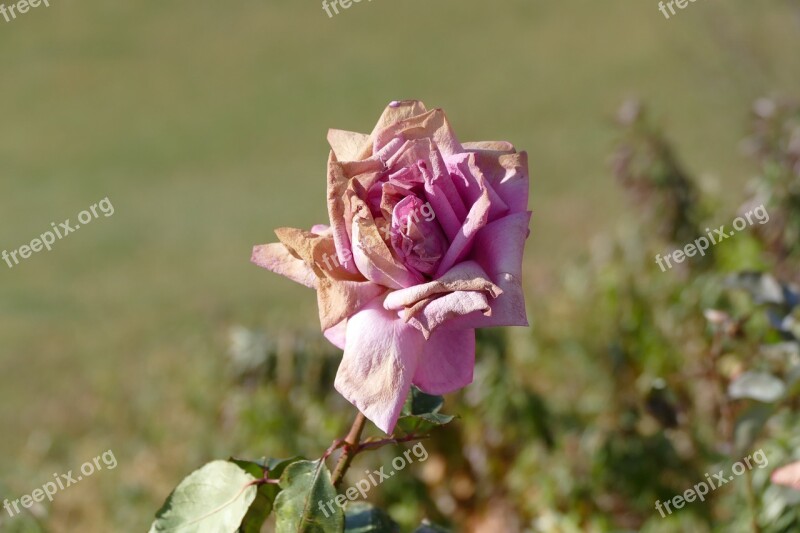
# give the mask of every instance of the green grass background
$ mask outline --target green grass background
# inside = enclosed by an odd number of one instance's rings
[[[251,245],[273,240],[272,228],[284,225],[303,227],[325,220],[325,135],[329,126],[368,132],[388,101],[414,97],[446,110],[461,140],[505,139],[530,152],[534,219],[526,256],[529,297],[546,298],[563,263],[581,256],[593,236],[625,221],[625,206],[607,169],[614,110],[625,96],[640,95],[665,121],[688,166],[737,198],[753,169],[737,151],[750,102],[763,94],[797,94],[800,90],[800,3],[796,1],[700,0],[666,21],[653,0],[477,1],[377,0],[359,3],[330,20],[316,1],[71,2],[52,0],[50,8],[35,8],[11,23],[0,22],[0,249],[14,249],[108,195],[116,210],[14,268],[0,264],[0,480],[14,499],[111,448],[120,464],[58,495],[52,509],[54,531],[142,531],[172,486],[203,461],[233,453],[216,420],[224,389],[219,381],[227,330],[231,324],[315,332],[316,317],[313,293],[248,264]]]

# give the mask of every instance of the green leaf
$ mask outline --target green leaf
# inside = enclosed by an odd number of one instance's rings
[[[760,304],[764,303],[783,304],[785,300],[783,288],[772,275],[756,272],[743,272],[729,276],[726,280],[726,285],[730,287],[744,290],[750,293],[755,302]]]
[[[743,414],[736,420],[734,434],[735,448],[738,455],[745,454],[756,441],[760,432],[775,409],[770,405],[757,404]]]
[[[166,532],[181,533],[236,532],[256,496],[257,487],[251,483],[257,479],[232,462],[219,460],[209,463],[185,478],[171,494],[156,515],[156,519],[151,526],[150,533]]]
[[[239,533],[260,533],[263,525],[273,508],[275,499],[280,491],[280,487],[274,484],[262,484],[258,489],[256,497],[254,501],[243,520],[239,529]],[[244,460],[231,459],[232,462],[256,478],[262,478],[267,469],[270,479],[279,479],[284,471],[289,465],[303,459],[298,456],[288,459],[272,459],[256,462]]]
[[[427,520],[422,523],[422,525],[413,532],[415,533],[449,533],[448,530],[436,525],[429,523]]]
[[[372,505],[365,502],[355,502],[348,504],[345,514],[345,533],[397,533],[400,527],[390,518],[386,512]]]
[[[402,411],[402,416],[420,415],[432,413],[438,413],[444,404],[444,399],[440,396],[435,396],[427,394],[412,386],[409,394]]]
[[[421,432],[450,423],[456,417],[439,413],[444,404],[444,399],[440,396],[435,396],[424,393],[415,387],[412,387],[401,414],[398,425],[405,433]]]
[[[746,398],[768,403],[774,402],[782,398],[786,391],[785,384],[780,379],[766,372],[759,372],[749,371],[742,374],[733,381],[730,385],[728,391],[729,396],[734,399],[741,399]]]
[[[338,494],[332,484],[330,472],[322,459],[317,461],[298,461],[291,464],[283,473],[280,483],[282,490],[275,500],[275,510],[277,519],[276,533],[333,533],[342,532],[344,527],[344,516],[340,507],[333,503]]]

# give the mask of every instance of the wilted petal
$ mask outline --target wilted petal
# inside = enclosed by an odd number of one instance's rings
[[[413,307],[403,312],[401,316],[422,333],[427,340],[441,325],[458,317],[479,313],[489,317],[492,313],[492,309],[489,303],[489,299],[485,293],[472,291],[458,291],[428,300],[423,300]]]
[[[346,161],[360,159],[363,152],[371,146],[370,137],[365,134],[335,129],[329,129],[327,138],[330,146],[339,161]]]
[[[529,188],[528,159],[526,152],[506,154],[484,151],[475,152],[475,162],[491,185],[492,187],[507,205],[511,213],[525,212],[529,209],[527,208]]]
[[[331,234],[319,235],[311,232],[293,228],[279,228],[274,231],[281,242],[289,251],[293,255],[303,260],[307,266],[313,270],[318,278],[328,278],[340,280],[365,281],[359,273],[352,274],[345,270],[337,260],[334,242]]]
[[[423,280],[419,277],[413,274],[395,259],[382,237],[366,204],[354,195],[351,200],[354,214],[352,230],[354,260],[360,272],[370,281],[391,288],[397,289],[414,285]]]
[[[490,152],[511,153],[515,153],[516,149],[512,143],[505,141],[476,141],[474,142],[463,142],[463,148],[467,151],[478,152],[482,152],[486,151]]]
[[[294,257],[282,243],[272,243],[263,245],[254,246],[251,258],[251,262],[261,267],[286,277],[296,282],[304,285],[310,288],[317,288],[317,277],[313,270],[305,264],[302,260]]]
[[[384,145],[390,139],[400,136],[408,140],[431,138],[443,154],[448,155],[463,152],[463,148],[456,138],[443,110],[439,109],[434,110],[394,123],[373,135],[375,149]]]
[[[485,188],[490,202],[488,220],[493,221],[509,213],[509,208],[492,186],[490,181],[485,177],[476,162],[474,153],[464,153],[449,157],[446,162],[455,186],[467,205],[471,205],[478,200]]]
[[[395,314],[384,309],[379,297],[347,321],[346,348],[335,381],[335,388],[383,431],[390,434],[394,428],[410,389],[411,382],[416,372],[419,356],[426,344],[421,333],[398,318]]]
[[[330,328],[351,316],[382,293],[386,291],[386,287],[367,281],[360,282],[352,281],[342,281],[325,278],[318,280],[318,304],[320,321],[322,330]]]
[[[391,310],[398,310],[413,306],[418,302],[436,295],[457,291],[485,291],[494,298],[501,294],[502,290],[489,280],[488,274],[474,261],[465,261],[455,266],[441,277],[433,281],[426,283],[391,292],[384,301],[385,308]]]
[[[472,383],[475,361],[475,334],[474,330],[453,331],[437,330],[429,340],[424,343],[413,379],[413,384],[426,393],[436,395],[448,394]]]
[[[349,180],[346,176],[342,166],[337,159],[333,151],[329,157],[328,165],[327,202],[329,215],[331,223],[331,229],[335,245],[337,258],[345,270],[353,274],[358,271],[352,259],[351,242],[348,226],[352,217],[347,207],[344,196],[349,184]]]

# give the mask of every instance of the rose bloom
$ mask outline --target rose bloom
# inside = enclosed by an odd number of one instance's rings
[[[412,384],[428,394],[440,395],[452,392],[472,383],[475,357],[475,327],[528,326],[521,280],[523,249],[529,230],[527,155],[506,142],[458,142],[442,109],[427,110],[420,101],[391,102],[370,135],[330,129],[328,139],[332,149],[328,163],[327,200],[330,225],[316,225],[309,231],[287,227],[275,230],[280,243],[255,246],[252,257],[254,263],[317,290],[321,327],[327,339],[345,351],[335,381],[336,389],[387,434],[393,430]]]

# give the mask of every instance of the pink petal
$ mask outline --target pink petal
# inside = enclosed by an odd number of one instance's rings
[[[346,336],[347,318],[336,325],[323,331],[323,335],[335,346],[340,349],[344,350],[346,345]]]
[[[426,339],[430,338],[439,326],[457,318],[474,313],[479,313],[489,317],[493,312],[485,293],[473,291],[456,291],[423,303],[419,309],[410,310],[404,314],[410,324],[422,332]]]
[[[525,152],[506,154],[502,154],[498,152],[479,151],[475,153],[475,162],[493,188],[507,205],[512,213],[524,212],[528,210],[529,177],[528,172],[528,158]]]
[[[800,490],[800,462],[795,462],[775,470],[771,476],[771,481],[775,484],[792,488],[796,490]]]
[[[529,233],[531,212],[523,212],[509,215],[487,225],[479,231],[475,239],[473,257],[491,277],[501,273],[509,273],[521,280],[524,245]]]
[[[482,173],[475,160],[475,153],[464,153],[449,157],[446,162],[456,188],[468,206],[474,204],[481,195],[484,188],[488,191],[490,206],[488,220],[493,221],[509,213],[509,208],[496,192],[489,181]]]
[[[412,273],[396,260],[381,236],[376,226],[368,208],[362,200],[353,197],[353,204],[355,205],[352,229],[353,249],[353,258],[358,269],[366,278],[374,283],[395,289],[412,286],[420,282],[422,278]]]
[[[346,344],[343,357],[335,381],[335,388],[383,431],[389,434],[394,428],[410,389],[411,382],[417,367],[419,355],[424,349],[425,342],[421,333],[401,320],[393,313],[383,309],[382,300],[378,298],[350,318],[347,323]]]
[[[502,291],[491,282],[487,273],[474,261],[465,261],[455,266],[445,274],[433,281],[399,290],[393,291],[387,296],[384,302],[385,309],[398,310],[413,306],[421,300],[440,294],[457,291],[485,291],[493,297],[497,297]]]
[[[530,212],[512,214],[482,228],[476,237],[473,249],[473,257],[487,273],[489,277],[504,292],[495,299],[490,301],[491,315],[476,312],[446,322],[443,327],[450,329],[508,326],[527,326],[528,322],[521,280],[524,244],[529,232]]]
[[[488,223],[488,215],[490,208],[490,202],[487,189],[483,189],[481,196],[471,207],[468,215],[463,225],[456,236],[452,241],[450,246],[444,258],[440,264],[434,277],[438,277],[449,270],[456,264],[462,260],[469,252],[475,246],[473,242],[478,233]]]
[[[272,243],[263,245],[254,246],[251,258],[251,262],[261,267],[286,277],[296,282],[311,288],[317,288],[317,277],[312,269],[306,265],[304,261],[293,256],[282,243]]]
[[[456,391],[472,383],[475,360],[475,330],[449,331],[439,330],[424,344],[413,380],[413,384],[428,394],[441,395]]]

